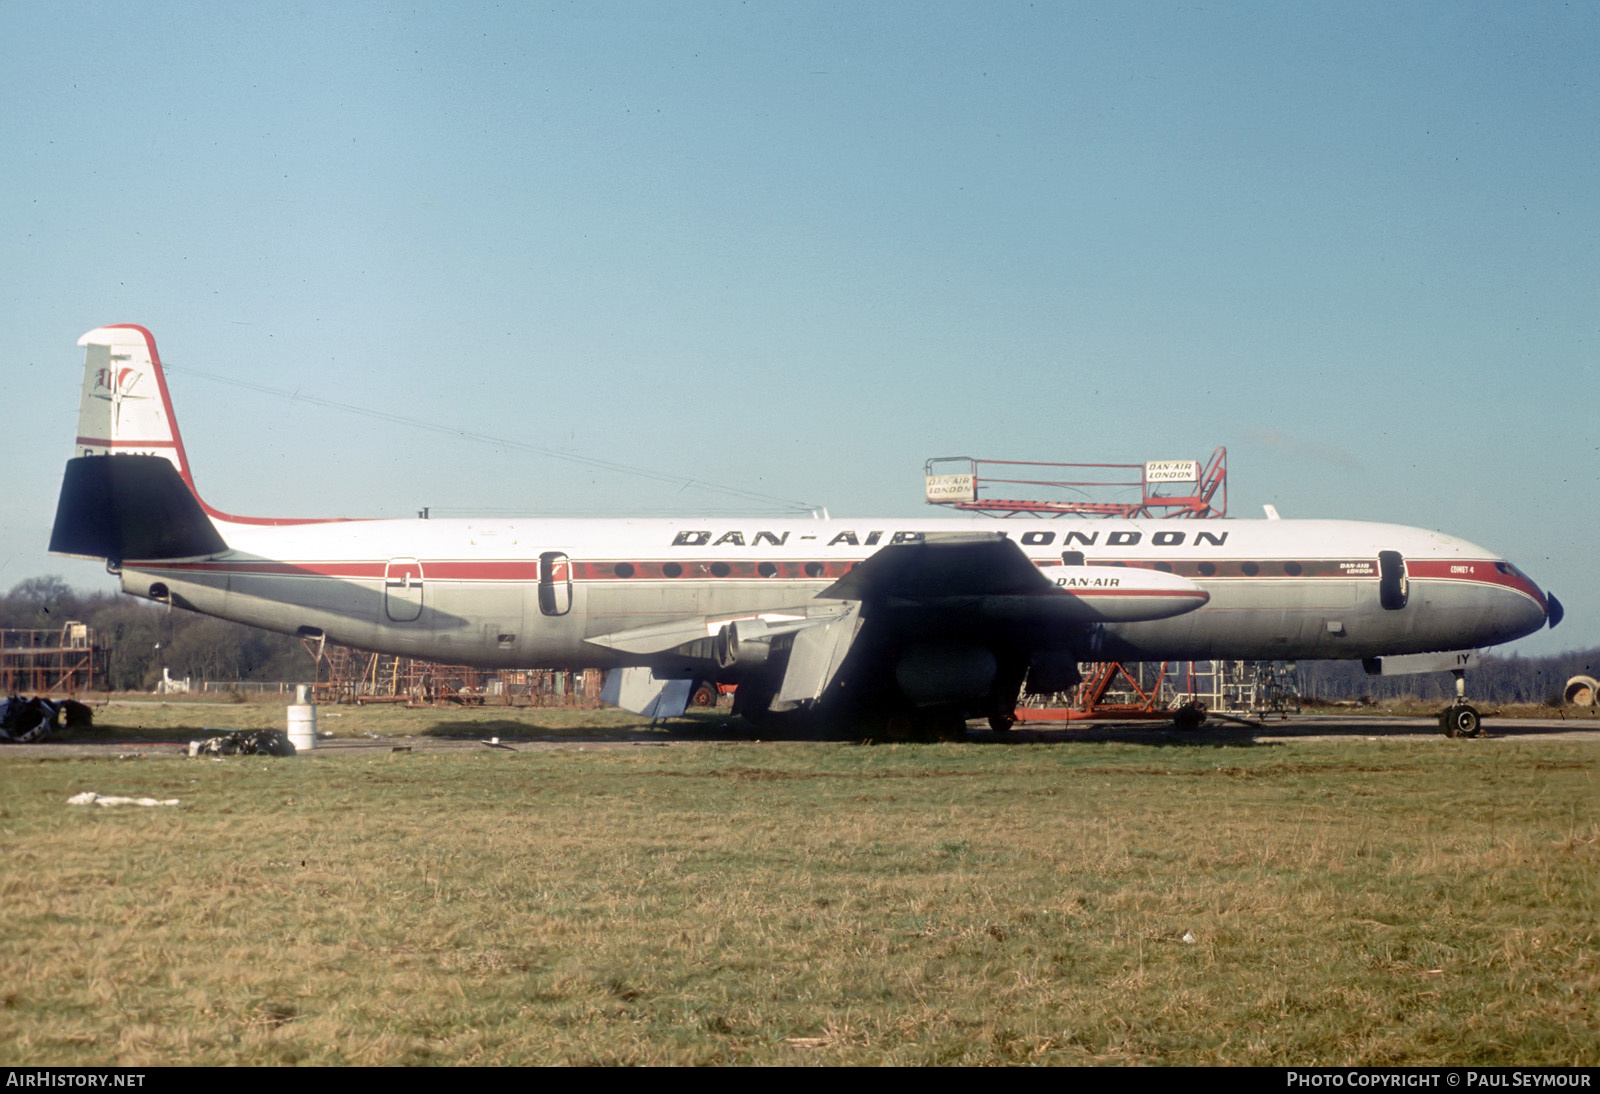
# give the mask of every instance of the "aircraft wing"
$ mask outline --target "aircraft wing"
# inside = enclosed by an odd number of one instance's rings
[[[891,660],[926,626],[929,632],[988,625],[980,619],[987,605],[1033,600],[1055,592],[1054,585],[1015,543],[999,533],[935,533],[917,541],[886,546],[851,569],[846,575],[818,594],[819,598],[849,603],[849,610],[836,618],[797,634],[770,709],[782,712],[821,698],[854,652],[858,662],[880,662],[887,653]]]
[[[682,648],[717,636],[724,626],[760,624],[764,636],[803,631],[853,614],[848,603],[891,598],[914,600],[933,598],[1040,594],[1051,590],[1052,584],[1017,546],[998,533],[935,533],[921,541],[885,546],[808,602],[788,608],[765,610],[740,619],[712,616],[647,625],[587,638],[587,642],[624,653],[646,655],[675,651],[692,657],[695,652]]]
[[[714,664],[720,677],[763,689],[776,712],[818,701],[835,682],[851,691],[893,672],[904,688],[965,674],[992,678],[997,668],[987,649],[1008,650],[1017,678],[1075,679],[1073,652],[1100,623],[1163,618],[1198,608],[1209,598],[1203,589],[1182,577],[1143,568],[1038,567],[1015,542],[998,533],[952,533],[882,547],[803,605],[736,618],[708,617],[651,625],[589,638],[591,643],[647,659],[664,671],[673,658]],[[934,695],[943,684],[927,683],[923,692]]]
[[[924,540],[886,546],[855,566],[849,573],[818,594],[819,598],[860,601],[886,598],[915,599],[934,597],[1027,595],[1048,591],[1053,585],[1013,542],[1000,533],[930,533]]]
[[[758,637],[768,640],[828,621],[848,611],[849,605],[835,601],[825,601],[820,597],[815,601],[789,608],[769,610],[731,618],[727,615],[708,616],[648,625],[586,638],[589,643],[628,654],[647,655],[675,652],[684,657],[714,659],[713,645],[720,634],[724,643],[730,630],[742,632],[746,639]]]
[[[716,631],[709,618],[672,621],[587,637],[588,643],[630,654],[643,655],[664,653],[706,638]]]
[[[1162,619],[1198,609],[1210,599],[1206,590],[1179,575],[1135,567],[1038,566],[1016,543],[999,533],[930,534],[924,540],[885,546],[817,595],[819,601],[846,602],[851,610],[797,632],[771,707],[780,711],[819,698],[837,677],[846,689],[891,672],[912,701],[935,702],[959,689],[955,679],[1003,681],[1009,671],[1020,682],[1025,670],[1031,690],[1061,690],[1062,681],[1077,682],[1076,659],[1103,623]],[[993,650],[1011,658],[1009,670],[998,666]]]

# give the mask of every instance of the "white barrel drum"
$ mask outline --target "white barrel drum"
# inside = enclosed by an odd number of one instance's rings
[[[317,718],[315,705],[309,702],[309,687],[305,685],[296,685],[296,702],[288,707],[287,724],[287,734],[297,753],[313,749],[316,745]]]

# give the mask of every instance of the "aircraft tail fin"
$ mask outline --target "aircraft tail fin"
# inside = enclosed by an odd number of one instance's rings
[[[195,491],[152,334],[143,327],[127,324],[102,327],[83,335],[78,344],[87,348],[74,457],[67,464],[50,544],[51,552],[105,559],[117,565],[126,559],[166,559],[211,555],[228,549]]]
[[[115,566],[132,559],[171,559],[207,556],[227,551],[227,545],[171,462],[158,454],[77,456],[67,463],[49,548],[54,553],[104,559]]]
[[[135,454],[158,455],[171,463],[192,492],[193,483],[153,336],[147,329],[129,323],[100,327],[82,336],[77,343],[87,349],[74,457]]]

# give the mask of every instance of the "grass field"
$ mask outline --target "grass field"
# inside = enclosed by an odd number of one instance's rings
[[[4,933],[0,940],[0,1064],[528,1063],[715,1063],[1594,1064],[1600,1061],[1600,808],[1592,742],[1344,738],[1269,744],[1155,741],[899,745],[707,740],[629,746],[393,752],[381,747],[223,760],[1,757]],[[337,733],[491,731],[531,720],[529,735],[596,742],[639,730],[617,714],[323,710],[355,719]],[[282,706],[241,706],[137,718],[102,733],[183,737],[188,727],[282,725]],[[177,809],[67,807],[81,790],[182,799]]]

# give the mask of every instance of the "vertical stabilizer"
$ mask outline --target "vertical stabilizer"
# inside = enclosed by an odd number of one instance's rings
[[[88,456],[140,454],[161,456],[173,464],[192,492],[193,484],[153,337],[147,329],[129,323],[97,328],[81,337],[77,344],[86,348],[85,368],[74,456]]]
[[[51,552],[106,560],[116,566],[129,559],[162,559],[212,556],[228,549],[195,492],[152,335],[145,328],[129,324],[96,328],[77,342],[87,350],[74,455],[65,469],[50,545]]]

